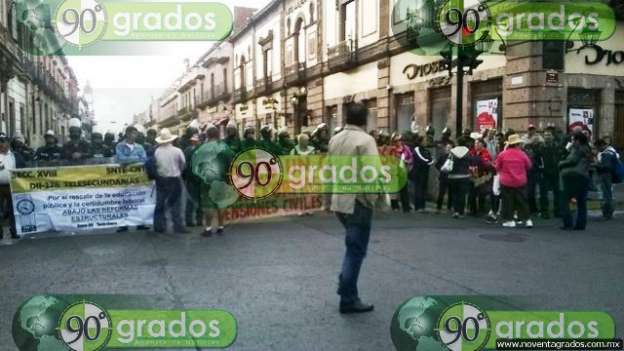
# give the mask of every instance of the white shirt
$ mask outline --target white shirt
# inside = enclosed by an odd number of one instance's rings
[[[10,170],[16,169],[16,162],[14,154],[10,151],[6,154],[0,153],[0,184],[5,185],[10,184],[11,175]]]
[[[158,147],[155,152],[155,157],[158,175],[162,177],[173,178],[180,177],[186,166],[186,162],[184,154],[182,150],[170,144],[166,144]]]

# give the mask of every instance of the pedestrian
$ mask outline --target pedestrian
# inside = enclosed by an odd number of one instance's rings
[[[290,135],[287,128],[283,128],[278,131],[278,144],[282,152],[282,155],[289,155],[295,145],[290,136]]]
[[[477,216],[486,215],[489,205],[485,202],[491,194],[493,175],[493,160],[487,148],[486,142],[480,138],[475,139],[474,147],[470,151],[470,155],[472,158],[472,165],[471,169],[472,179],[472,185],[469,197],[469,202],[472,215]]]
[[[147,157],[144,147],[136,142],[138,132],[136,128],[132,126],[128,126],[125,131],[125,136],[122,141],[117,144],[115,150],[115,160],[123,167],[133,164],[145,164]],[[119,233],[128,231],[128,226],[123,226],[116,231]],[[140,225],[136,227],[139,230],[145,230],[149,229],[146,225]]]
[[[469,155],[469,149],[464,146],[457,146],[450,150],[449,157],[443,165],[441,169],[442,172],[447,172],[449,181],[449,192],[453,194],[451,197],[453,205],[453,218],[458,219],[465,217],[465,211],[467,198],[471,185],[471,179],[470,170],[471,158]]]
[[[75,119],[70,120],[69,136],[69,140],[63,147],[63,158],[69,165],[82,165],[87,159],[91,158],[91,147],[89,143],[82,139],[82,132],[80,120],[73,118]]]
[[[533,223],[530,217],[529,209],[526,197],[526,188],[528,181],[528,173],[531,169],[533,165],[529,157],[521,148],[523,141],[519,135],[513,134],[508,137],[506,149],[498,155],[495,163],[497,172],[500,178],[502,209],[503,227],[510,228],[515,228],[518,224],[523,223],[526,228],[533,228]],[[515,218],[517,214],[517,222]]]
[[[540,205],[541,215],[543,219],[548,219],[553,215],[560,218],[560,184],[559,163],[562,158],[563,150],[561,146],[561,142],[557,140],[551,128],[548,128],[544,133],[544,142],[541,160],[543,166],[541,180],[542,184],[540,189],[544,191],[540,195]],[[549,196],[552,191],[553,209],[551,213],[550,199]]]
[[[436,211],[438,214],[442,212],[445,196],[446,198],[448,195],[447,201],[446,208],[448,212],[451,212],[453,205],[452,194],[449,189],[449,171],[443,171],[442,168],[449,158],[451,150],[455,147],[454,143],[450,140],[446,140],[447,144],[446,144],[444,149],[439,151],[439,155],[435,162],[435,168],[439,171],[438,182],[438,192],[436,204]]]
[[[378,199],[378,195],[350,194],[332,194],[331,210],[336,213],[337,217],[346,230],[345,244],[346,250],[339,279],[339,286],[337,292],[340,296],[340,313],[361,313],[373,311],[374,306],[363,303],[360,298],[357,285],[361,267],[367,252],[370,236],[374,205]],[[334,136],[329,143],[329,155],[357,157],[364,156],[378,156],[378,151],[375,139],[365,132],[369,111],[364,104],[351,102],[346,107],[346,125],[343,131]]]
[[[545,194],[543,178],[543,170],[544,166],[543,157],[543,153],[544,139],[538,134],[534,126],[527,131],[529,132],[524,149],[531,161],[533,166],[529,172],[528,176],[527,191],[530,212],[533,216],[539,212],[537,201],[537,194],[539,190],[540,199],[544,198]]]
[[[53,130],[48,130],[44,136],[45,141],[45,145],[37,149],[35,156],[35,161],[39,163],[39,166],[50,166],[53,162],[60,161],[62,156],[63,150],[58,145],[57,139]]]
[[[251,125],[247,125],[249,126],[246,126],[243,132],[243,139],[241,142],[241,151],[256,148],[258,144],[256,140],[256,133],[255,128]]]
[[[590,187],[590,166],[592,159],[592,153],[587,135],[581,131],[575,131],[572,137],[572,144],[570,148],[568,156],[563,160],[559,164],[563,186],[563,190],[561,207],[563,220],[563,225],[562,230],[572,230],[585,231],[587,222],[587,198]],[[570,208],[570,203],[572,199],[576,199],[577,209],[577,217],[575,224]]]
[[[226,125],[225,132],[225,137],[224,141],[230,149],[235,155],[239,153],[242,149],[242,147],[238,129],[234,122],[230,122]]]
[[[8,219],[10,235],[12,239],[18,239],[16,230],[11,189],[10,185],[11,175],[10,171],[16,169],[16,159],[14,154],[11,150],[9,140],[4,133],[0,133],[0,207],[2,211],[0,221],[0,239],[3,237],[4,233],[3,234],[4,221]]]
[[[34,158],[34,151],[27,145],[23,136],[19,133],[15,135],[12,141],[11,146],[12,151],[16,159],[17,168],[23,168],[30,165]]]
[[[604,138],[596,141],[596,147],[599,152],[596,165],[602,196],[602,212],[604,220],[612,220],[614,212],[613,197],[613,188],[614,174],[619,161],[619,155],[615,149]]]
[[[186,162],[186,166],[182,176],[184,180],[188,196],[186,203],[185,213],[186,223],[187,227],[193,227],[200,226],[203,220],[203,213],[201,203],[201,179],[194,175],[192,169],[193,165],[192,162],[194,153],[198,150],[201,145],[200,137],[198,133],[190,138],[190,144],[184,152]]]
[[[97,132],[93,132],[91,136],[91,154],[93,158],[102,162],[108,162],[103,160],[110,158],[114,156],[113,150],[108,147],[104,144],[104,140],[102,134]]]
[[[223,209],[228,205],[226,199],[214,195],[226,193],[222,190],[229,186],[227,183],[227,174],[235,155],[225,142],[219,140],[219,129],[215,126],[211,124],[206,127],[206,142],[199,147],[192,156],[193,174],[201,180],[201,199],[203,208],[205,229],[201,236],[210,238],[213,234],[213,222],[215,211],[217,216],[217,235],[221,236],[224,234],[225,218]]]
[[[291,151],[290,155],[302,156],[306,156],[316,154],[317,150],[309,144],[309,135],[303,133],[298,136],[297,140],[297,144],[295,146]]]
[[[310,144],[320,153],[324,154],[328,152],[328,143],[330,139],[329,134],[330,136],[329,128],[326,123],[320,123],[314,130],[311,135]]]
[[[406,178],[413,167],[413,155],[410,147],[403,143],[403,136],[400,134],[395,132],[391,137],[392,143],[392,156],[396,157],[399,161],[399,165],[402,169]],[[391,201],[391,206],[393,210],[398,211],[400,202],[403,213],[409,213],[411,209],[409,194],[409,188],[407,180],[405,178],[405,184],[398,194]]]
[[[428,148],[424,147],[424,138],[419,135],[415,135],[415,146],[413,152],[413,157],[414,159],[412,171],[410,173],[410,178],[414,184],[415,188],[414,197],[414,211],[422,213],[426,211],[426,201],[428,193],[429,178],[430,168],[435,162]]]
[[[188,233],[184,226],[181,215],[182,181],[181,177],[186,165],[186,160],[184,154],[181,149],[171,144],[178,138],[166,128],[163,128],[156,140],[158,147],[154,153],[157,172],[156,183],[156,206],[154,216],[154,231],[158,233],[165,233],[167,229],[167,224],[166,213],[169,209],[174,227],[174,231],[179,234],[184,234]]]

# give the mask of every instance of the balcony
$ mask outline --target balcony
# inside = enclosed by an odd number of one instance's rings
[[[306,63],[297,63],[285,68],[285,78],[284,80],[286,85],[289,86],[297,85],[305,82],[306,78]]]
[[[205,92],[200,103],[197,106],[198,108],[203,109],[209,106],[213,106],[217,105],[220,101],[226,102],[230,99],[231,95],[227,90],[226,84],[220,84],[215,86],[213,90],[209,92]]]
[[[185,121],[191,120],[197,117],[197,113],[192,107],[188,106],[181,108],[177,112],[177,116],[180,120]]]
[[[263,79],[256,80],[255,85],[255,90],[258,95],[266,94],[270,94],[272,92],[273,86],[272,78],[269,75],[268,77],[264,77]]]
[[[341,42],[337,45],[333,47],[328,48],[328,67],[330,71],[334,72],[338,71],[347,70],[355,67],[358,63],[358,57],[357,53],[358,49],[358,45],[357,40],[353,40],[349,39]]]
[[[243,87],[243,88],[236,89],[234,92],[234,103],[242,102],[243,101],[247,99],[248,94],[247,89]]]

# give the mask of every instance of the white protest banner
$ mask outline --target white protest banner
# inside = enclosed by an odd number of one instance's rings
[[[152,225],[156,198],[154,183],[147,178],[142,165],[123,167],[116,165],[93,165],[91,166],[40,168],[21,169],[12,171],[11,187],[17,234],[21,236],[37,233],[94,230],[127,226]]]

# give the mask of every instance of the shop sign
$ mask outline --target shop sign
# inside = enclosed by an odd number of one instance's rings
[[[407,65],[403,70],[403,74],[405,74],[408,79],[411,80],[417,77],[423,77],[431,75],[445,70],[445,66],[441,60],[434,62],[420,65],[414,64]]]
[[[592,57],[588,54],[585,55],[585,63],[588,65],[595,65],[601,63],[603,63],[608,66],[612,64],[618,65],[624,63],[624,50],[620,50],[616,51],[605,49],[600,46],[596,44],[592,44],[576,51],[578,55],[581,51],[587,49],[593,49],[595,52],[595,56]]]

